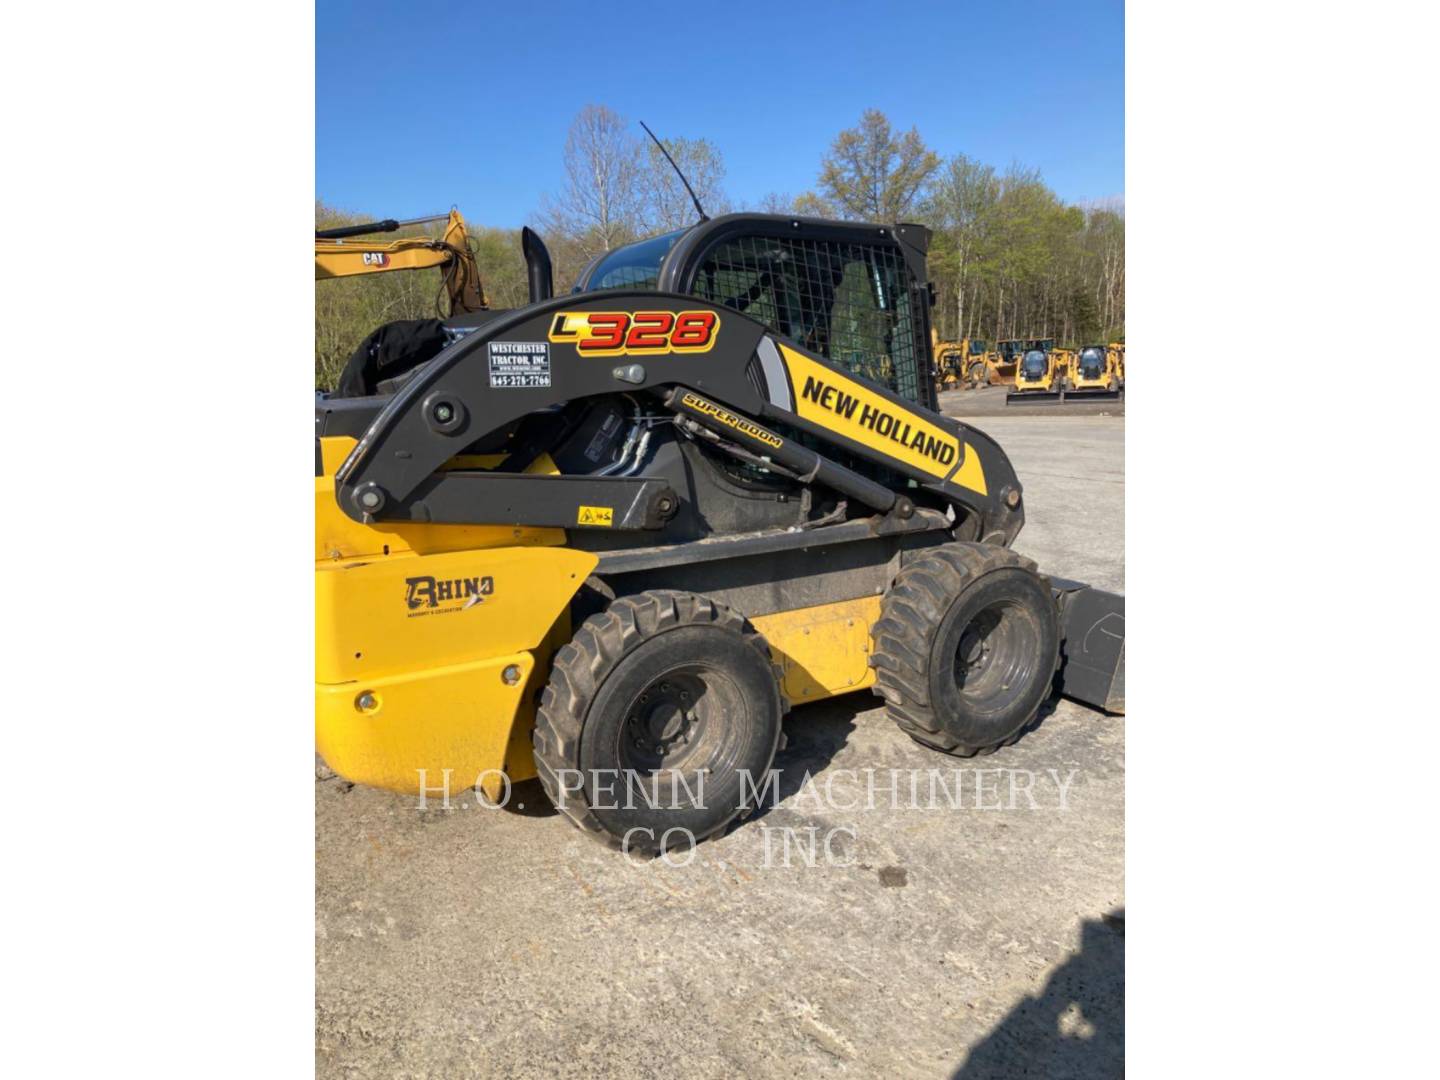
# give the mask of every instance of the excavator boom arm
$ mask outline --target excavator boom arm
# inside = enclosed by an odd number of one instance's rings
[[[458,210],[451,210],[442,237],[438,240],[428,236],[407,237],[389,241],[363,237],[348,239],[317,238],[315,242],[316,281],[367,274],[439,268],[443,271],[452,315],[482,310],[488,306],[477,265],[469,246],[465,222]]]

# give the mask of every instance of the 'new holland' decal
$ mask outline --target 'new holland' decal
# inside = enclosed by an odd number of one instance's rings
[[[781,344],[781,349],[796,395],[796,413],[802,418],[925,473],[943,479],[952,472],[961,454],[958,437],[869,389]]]

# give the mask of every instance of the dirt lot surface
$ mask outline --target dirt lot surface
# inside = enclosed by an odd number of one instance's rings
[[[317,1070],[320,1077],[870,1077],[1115,1077],[1123,1072],[1123,722],[1066,700],[1050,704],[1040,726],[995,756],[950,759],[908,740],[865,693],[797,708],[787,718],[779,803],[694,852],[689,865],[630,861],[585,837],[552,810],[534,784],[517,786],[508,810],[478,809],[470,792],[458,793],[448,810],[329,778],[317,780]],[[1009,452],[1025,486],[1028,523],[1016,547],[1048,571],[1123,592],[1123,418],[1049,409],[1027,416],[992,409],[984,392],[946,395],[941,405],[996,437]]]
[[[951,415],[968,418],[995,416],[1036,416],[1043,415],[1066,416],[1124,416],[1125,399],[1070,399],[1062,402],[1038,403],[1021,400],[1011,403],[1007,401],[1007,389],[1002,386],[991,386],[972,391],[945,391],[940,396],[941,411]]]

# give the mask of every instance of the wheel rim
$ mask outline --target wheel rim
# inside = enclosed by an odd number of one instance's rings
[[[721,672],[698,665],[686,665],[668,670],[654,679],[629,702],[624,723],[620,725],[617,755],[624,771],[642,774],[709,771],[717,773],[734,767],[741,751],[743,724],[735,722],[747,707],[736,683]]]
[[[1001,710],[1029,691],[1033,683],[1042,637],[1040,628],[1029,611],[1013,601],[1001,600],[988,605],[975,613],[961,630],[953,662],[954,677],[962,699],[972,707],[988,712]]]

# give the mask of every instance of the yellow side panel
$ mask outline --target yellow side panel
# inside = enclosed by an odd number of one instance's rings
[[[340,466],[349,455],[357,443],[356,439],[346,436],[331,436],[320,438],[323,474],[327,477],[333,477]]]
[[[871,628],[880,615],[881,597],[873,596],[755,617],[750,620],[768,642],[773,656],[784,670],[783,689],[791,703],[800,703],[867,688],[874,683],[874,671],[867,665],[871,649]]]
[[[504,770],[514,782],[535,775],[528,743],[536,690],[548,673],[552,649],[568,635],[568,602],[598,562],[596,555],[559,547],[510,547],[350,562],[320,563],[316,569],[316,747],[335,771],[353,781],[405,792],[417,791],[419,768],[427,769],[427,786],[439,785],[443,769],[451,769],[451,791],[472,786],[484,769]],[[501,786],[498,773],[486,784],[493,798]]]
[[[487,770],[504,770],[512,728],[530,729],[514,722],[522,707],[534,661],[532,654],[524,652],[410,674],[370,679],[363,682],[316,686],[316,747],[329,766],[348,780],[404,793],[418,793],[422,768],[429,798],[440,799],[447,769],[451,798],[459,801]],[[484,779],[492,798],[501,786],[498,772]],[[518,682],[506,682],[505,670],[518,668]],[[374,701],[363,710],[357,702],[366,691]],[[534,773],[528,752],[523,763]]]
[[[509,547],[370,561],[321,563],[316,566],[316,682],[335,683],[407,673],[537,648],[598,561],[596,555],[567,548]]]

